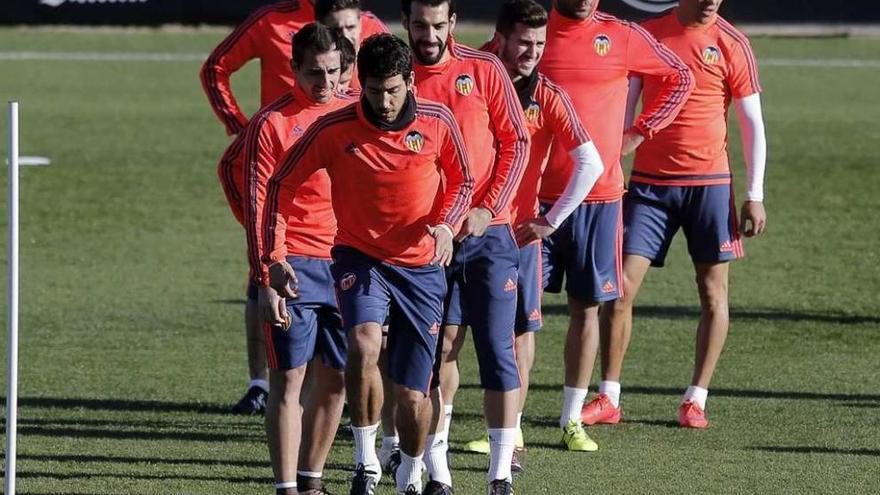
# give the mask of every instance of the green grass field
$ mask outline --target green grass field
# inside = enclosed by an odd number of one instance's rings
[[[199,62],[1,61],[0,97],[22,101],[22,154],[51,156],[53,165],[22,172],[19,493],[38,494],[250,494],[271,493],[271,478],[261,419],[228,416],[224,411],[246,384],[242,321],[245,262],[242,232],[227,210],[214,170],[227,140],[198,84]],[[697,302],[690,264],[680,238],[665,269],[651,273],[642,293],[624,379],[625,424],[588,430],[602,448],[595,454],[571,454],[559,449],[556,422],[561,396],[561,350],[566,319],[561,297],[546,298],[547,326],[539,335],[539,352],[524,427],[529,450],[523,457],[527,472],[516,480],[517,493],[879,493],[880,487],[880,239],[877,145],[880,140],[879,39],[756,39],[758,59],[871,59],[874,67],[844,68],[766,66],[762,72],[770,154],[767,182],[768,233],[747,243],[748,257],[732,267],[730,338],[710,395],[711,430],[682,432],[673,423],[680,393],[690,380]],[[207,53],[225,34],[219,31],[119,33],[0,29],[0,51]],[[457,402],[451,441],[459,446],[483,430],[473,356],[469,352],[463,362],[463,390]],[[454,451],[454,473],[460,494],[483,492],[486,457]],[[340,436],[326,475],[334,493],[346,493],[352,441]],[[251,65],[233,81],[248,110],[255,110],[258,72]],[[735,172],[743,176],[738,141],[734,137]],[[393,493],[386,481],[380,493]]]

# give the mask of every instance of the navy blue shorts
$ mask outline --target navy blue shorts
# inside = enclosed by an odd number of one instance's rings
[[[519,251],[509,225],[498,225],[489,227],[482,237],[468,237],[456,246],[453,262],[447,270],[450,288],[448,297],[445,325],[466,325],[471,327],[480,370],[481,385],[485,390],[506,391],[520,388],[521,382],[515,358],[514,341],[517,301]]]
[[[727,262],[745,255],[737,226],[737,211],[730,185],[684,186],[659,186],[633,182],[624,200],[624,253],[642,256],[650,260],[653,267],[663,267],[668,250],[677,231],[681,228],[687,240],[689,253],[694,263],[708,263]]]
[[[540,242],[534,242],[519,248],[518,286],[516,320],[515,328],[516,334],[539,331],[543,325],[543,320],[541,307],[543,287],[543,264],[541,260],[542,251]]]
[[[557,231],[543,241],[543,261],[544,291],[552,293],[561,293],[564,278],[566,291],[569,296],[582,301],[600,302],[618,299],[622,294],[622,238],[623,234],[621,201],[605,203],[585,203],[580,205],[563,223]],[[545,214],[553,205],[541,204],[541,214]]]
[[[443,300],[448,290],[443,268],[439,265],[428,265],[421,267],[403,267],[381,262],[355,249],[344,246],[336,246],[332,253],[334,261],[332,268],[344,328],[347,332],[358,325],[366,323],[389,324],[386,352],[387,356],[388,375],[394,383],[412,390],[429,392],[442,317]]]
[[[258,301],[259,288],[255,282],[249,278],[247,285],[246,292],[246,296],[248,301],[254,301],[254,302]]]
[[[288,257],[287,261],[295,271],[298,280],[300,296],[295,299],[287,299],[287,311],[291,318],[291,326],[286,329],[281,326],[264,325],[268,363],[270,369],[288,370],[298,368],[306,364],[316,356],[320,356],[324,365],[341,371],[345,367],[347,344],[338,309],[328,260],[305,257]]]

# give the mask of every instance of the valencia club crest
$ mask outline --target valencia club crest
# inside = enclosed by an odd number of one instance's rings
[[[464,74],[458,77],[455,82],[455,88],[457,92],[463,96],[468,96],[473,92],[475,85],[474,79],[470,75]]]
[[[419,153],[422,149],[424,145],[425,140],[423,135],[417,131],[411,131],[406,135],[405,139],[405,143],[408,149],[415,153]]]

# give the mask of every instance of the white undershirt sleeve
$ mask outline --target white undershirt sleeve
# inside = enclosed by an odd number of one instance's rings
[[[570,151],[570,156],[575,165],[572,175],[563,193],[544,217],[552,227],[558,228],[562,223],[585,199],[603,172],[603,164],[596,146],[591,140]]]
[[[626,109],[624,125],[624,129],[630,129],[633,125],[636,115],[636,111],[642,90],[642,77],[632,76],[629,79],[629,87],[626,105]]]
[[[747,97],[735,100],[735,107],[741,131],[743,150],[747,179],[747,192],[746,197],[748,201],[763,202],[764,194],[763,188],[767,156],[767,147],[760,95],[756,93]]]

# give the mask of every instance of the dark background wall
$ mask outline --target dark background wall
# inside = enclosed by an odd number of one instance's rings
[[[0,0],[0,24],[77,24],[110,25],[211,24],[236,24],[254,10],[275,0]],[[792,23],[796,22],[861,23],[880,23],[880,0],[844,0],[835,2],[826,0],[728,0],[722,7],[722,14],[734,22]],[[601,0],[600,9],[628,19],[640,19],[651,13],[628,6],[639,3],[648,7],[662,8],[672,2],[665,0]],[[460,19],[466,21],[491,21],[501,0],[459,0]],[[364,5],[384,19],[393,20],[399,17],[399,0],[364,0]],[[549,6],[551,0],[543,0],[544,4]]]

